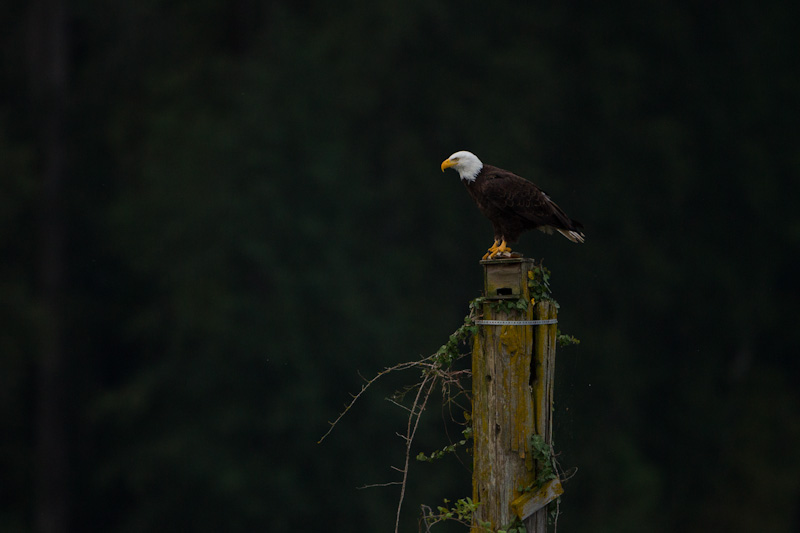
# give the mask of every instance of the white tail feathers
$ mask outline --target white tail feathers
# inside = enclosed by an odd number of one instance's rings
[[[558,232],[571,241],[577,243],[584,243],[584,234],[579,232],[568,230],[557,229]]]

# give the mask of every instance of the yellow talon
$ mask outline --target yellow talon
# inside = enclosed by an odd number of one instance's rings
[[[490,259],[494,259],[498,254],[503,253],[509,253],[512,251],[510,247],[508,247],[506,242],[504,238],[498,247],[497,245],[495,249],[484,258]]]
[[[499,240],[495,240],[493,245],[489,248],[487,252],[482,258],[483,260],[490,259],[494,256],[494,254],[498,248],[499,244]]]

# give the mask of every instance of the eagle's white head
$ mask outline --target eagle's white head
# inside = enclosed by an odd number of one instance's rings
[[[442,162],[441,167],[442,171],[448,168],[453,168],[459,173],[461,180],[474,181],[483,167],[482,162],[472,153],[468,151],[458,151]]]

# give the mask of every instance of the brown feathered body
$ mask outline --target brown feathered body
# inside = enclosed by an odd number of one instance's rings
[[[523,232],[532,229],[539,229],[549,234],[555,230],[574,242],[583,242],[582,224],[572,219],[543,191],[531,182],[508,171],[489,165],[484,165],[474,180],[462,180],[481,211],[490,221],[494,229],[494,236],[497,241],[504,240],[509,243],[516,243]]]

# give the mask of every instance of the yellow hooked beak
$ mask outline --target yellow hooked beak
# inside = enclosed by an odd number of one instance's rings
[[[441,165],[441,169],[443,173],[446,169],[451,167],[455,165],[456,163],[450,159],[446,159],[448,160],[443,161]]]

